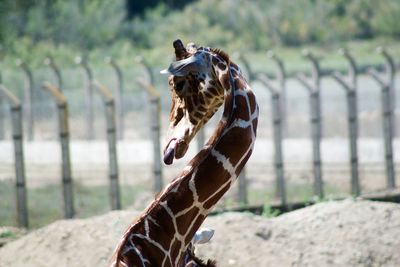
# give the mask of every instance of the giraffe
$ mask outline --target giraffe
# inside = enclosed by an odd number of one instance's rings
[[[186,266],[215,266],[215,262],[210,260],[204,263],[194,256],[193,237],[211,210],[228,190],[237,178],[252,152],[255,141],[259,109],[255,97],[238,66],[232,62],[227,54],[220,50],[206,47],[198,47],[192,43],[188,44],[186,49],[180,39],[173,42],[176,59],[163,73],[169,74],[168,82],[172,93],[172,105],[170,113],[170,122],[163,159],[166,164],[172,164],[174,160],[183,157],[187,150],[190,142],[199,130],[214,114],[220,106],[224,106],[222,117],[215,131],[203,148],[188,164],[183,170],[155,199],[135,221],[128,227],[114,253],[111,266]]]

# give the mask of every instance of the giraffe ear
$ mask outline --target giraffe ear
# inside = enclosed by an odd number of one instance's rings
[[[196,73],[202,71],[206,66],[204,62],[201,57],[197,57],[196,55],[193,55],[189,57],[188,58],[173,62],[170,65],[167,69],[160,71],[161,74],[168,74],[176,76],[185,76],[189,74],[190,73]]]

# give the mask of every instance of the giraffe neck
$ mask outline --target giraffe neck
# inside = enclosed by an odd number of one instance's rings
[[[147,209],[140,219],[128,229],[118,250],[120,258],[129,261],[135,258],[144,263],[148,262],[157,266],[181,266],[179,262],[187,248],[193,236],[211,210],[222,196],[226,193],[238,176],[251,154],[255,140],[258,114],[258,107],[254,95],[242,77],[238,77],[239,72],[231,68],[231,90],[226,92],[224,114],[216,130],[204,148],[192,159],[179,176],[172,181],[169,185]]]

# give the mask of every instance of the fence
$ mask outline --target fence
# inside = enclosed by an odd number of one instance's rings
[[[134,69],[122,70],[114,59],[106,58],[105,62],[112,67],[113,75],[103,69],[94,71],[87,60],[77,56],[75,62],[82,67],[85,79],[75,70],[63,70],[58,66],[53,58],[46,58],[44,62],[52,70],[48,73],[42,69],[33,72],[21,59],[16,62],[21,69],[26,81],[24,86],[17,81],[19,76],[10,71],[2,83],[6,85],[9,83],[22,88],[24,119],[26,127],[27,144],[40,140],[53,139],[55,128],[59,133],[59,140],[61,147],[63,192],[64,198],[64,216],[71,219],[74,215],[73,184],[69,146],[70,138],[74,140],[96,140],[107,136],[109,169],[110,201],[112,209],[120,209],[120,171],[117,154],[118,143],[145,137],[151,132],[153,149],[152,165],[153,187],[155,192],[160,191],[164,184],[165,177],[161,162],[161,145],[160,140],[166,127],[161,127],[161,122],[167,121],[166,108],[161,108],[169,106],[165,91],[156,90],[159,85],[149,65],[142,58],[137,58],[138,66]],[[396,63],[386,50],[381,48],[377,50],[383,57],[385,64],[377,66],[360,66],[347,50],[341,49],[340,53],[349,64],[347,76],[334,70],[321,68],[319,59],[308,51],[304,51],[303,56],[311,65],[311,73],[286,73],[284,62],[270,50],[266,56],[278,66],[276,74],[253,71],[250,64],[242,54],[237,57],[257,91],[268,89],[270,101],[263,97],[259,97],[259,106],[271,106],[270,122],[262,121],[259,132],[261,137],[269,137],[265,129],[272,125],[272,133],[274,153],[275,197],[279,198],[282,206],[289,205],[288,175],[285,167],[285,141],[290,135],[290,83],[296,81],[308,93],[309,109],[309,125],[311,129],[313,194],[319,198],[325,198],[323,160],[321,153],[321,144],[324,130],[323,123],[321,96],[324,92],[322,79],[333,79],[342,89],[345,94],[347,119],[350,175],[349,182],[351,186],[349,194],[357,196],[363,192],[360,181],[359,150],[359,135],[360,112],[358,107],[360,88],[358,81],[360,75],[366,75],[377,84],[381,94],[381,105],[382,127],[375,127],[381,129],[384,142],[384,151],[386,188],[391,189],[396,187],[393,139],[396,133],[395,100]],[[18,210],[18,221],[20,226],[28,227],[28,213],[26,201],[24,155],[22,145],[22,133],[19,127],[22,123],[21,115],[12,115],[15,151],[15,164]],[[248,196],[249,176],[252,176],[251,169],[239,178],[237,198],[240,203],[249,203]],[[8,136],[8,130],[6,126],[4,104],[2,100],[0,112],[0,139]],[[18,97],[12,95],[2,84],[2,90],[11,102],[11,113],[15,114],[20,108]],[[54,97],[56,105],[36,87],[45,79],[53,82],[43,85]],[[198,145],[204,144],[204,137],[215,123],[215,119],[199,134]],[[124,88],[127,83],[123,77],[133,77],[129,84],[138,84],[141,91]],[[105,110],[106,125],[98,119],[100,108]],[[126,118],[139,111],[139,116],[134,119],[135,123],[131,124]],[[53,114],[58,113],[58,125],[52,126]],[[101,99],[92,94],[95,88],[100,93]],[[69,125],[74,125],[75,135],[70,134]],[[149,117],[140,116],[142,110],[147,110]],[[63,73],[71,77],[80,77],[72,79],[63,79]],[[260,116],[269,115],[268,111],[263,111]],[[85,88],[85,94],[75,88]],[[81,118],[82,112],[86,112],[85,119]],[[83,80],[87,80],[85,85],[79,84]],[[110,76],[115,77],[115,81],[110,81]],[[101,77],[97,83],[94,77]],[[114,84],[109,87],[102,83]],[[111,92],[107,87],[116,88]],[[263,143],[255,144],[260,147]],[[336,112],[342,116],[343,112]]]

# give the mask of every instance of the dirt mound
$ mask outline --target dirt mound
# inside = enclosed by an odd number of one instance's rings
[[[217,259],[219,266],[400,266],[400,205],[387,203],[348,200],[337,202],[325,202],[271,219],[250,214],[228,213],[208,218],[203,226],[215,229],[215,235],[211,242],[197,247],[197,254],[205,258]],[[131,211],[117,211],[93,218],[59,221],[31,233],[0,248],[0,266],[57,266],[61,267],[106,266],[109,258],[123,231],[139,213]]]
[[[90,266],[107,266],[109,258],[123,232],[129,224],[140,213],[129,211],[113,211],[101,216],[85,219],[61,220],[35,231],[17,240],[7,244],[0,249],[0,266],[16,266],[45,267],[52,266],[67,267]]]
[[[0,227],[0,247],[26,234],[26,230],[21,228],[13,227]]]
[[[399,238],[400,230],[400,205],[396,204],[365,201],[347,201],[321,203],[268,220],[258,216],[235,214],[224,214],[214,220],[209,220],[204,226],[213,227],[217,230],[212,244],[198,248],[198,255],[211,257],[217,259],[221,266],[248,266],[248,262],[252,266],[400,266],[400,242]]]

